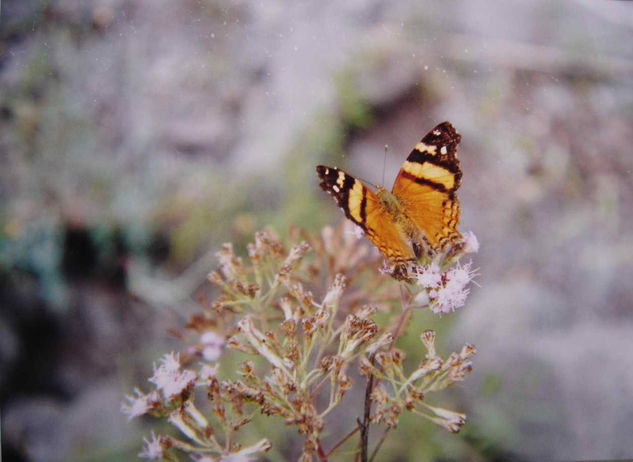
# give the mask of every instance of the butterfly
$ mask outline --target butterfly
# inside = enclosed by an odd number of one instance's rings
[[[398,265],[415,261],[424,254],[432,255],[445,250],[462,239],[458,229],[460,207],[456,192],[460,185],[462,173],[456,153],[461,137],[449,122],[442,122],[434,128],[417,143],[403,164],[396,178],[391,193],[381,186],[376,186],[375,192],[359,180],[337,168],[320,165],[316,167],[322,189],[332,195],[347,217],[364,231],[366,236],[391,263]]]

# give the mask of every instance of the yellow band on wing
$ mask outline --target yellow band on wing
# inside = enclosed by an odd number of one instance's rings
[[[455,175],[447,169],[443,167],[427,162],[422,163],[405,161],[402,167],[403,171],[416,178],[427,180],[440,184],[447,190],[453,189],[455,182]]]
[[[350,214],[356,222],[363,224],[364,218],[361,212],[361,206],[363,198],[363,185],[359,180],[355,180],[353,186],[348,194],[348,209]]]
[[[419,151],[423,153],[427,153],[433,155],[437,154],[436,153],[436,146],[430,145],[425,144],[425,143],[421,141],[415,145],[414,149]]]

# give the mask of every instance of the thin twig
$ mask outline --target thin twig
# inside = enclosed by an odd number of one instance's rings
[[[368,450],[369,430],[371,411],[371,395],[373,388],[374,378],[373,374],[370,373],[368,380],[365,394],[364,415],[363,421],[360,429],[361,433],[360,442],[360,448],[361,462],[368,462],[368,455],[367,457]],[[370,364],[374,366],[374,355],[372,354],[369,358]]]
[[[392,427],[387,427],[383,433],[383,434],[380,440],[376,446],[369,460],[369,462],[373,462],[374,459],[378,451],[382,445],[386,438]]]
[[[347,441],[347,440],[361,429],[361,425],[358,425],[351,431],[342,439],[337,443],[327,452],[326,456],[328,457],[339,447]]]
[[[311,399],[314,400],[315,400],[318,392],[322,385],[332,378],[328,377],[330,376],[326,376],[322,378],[322,379],[318,384],[313,387],[313,390],[311,394]]]
[[[317,456],[320,462],[327,462],[328,458],[328,457],[327,453],[326,455],[322,447],[320,440],[318,441],[317,452]]]

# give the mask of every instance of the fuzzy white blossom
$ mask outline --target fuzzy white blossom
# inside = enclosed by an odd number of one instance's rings
[[[472,231],[468,231],[463,234],[463,249],[464,253],[477,253],[479,249],[479,242],[476,236]]]
[[[197,386],[206,386],[211,383],[211,379],[215,377],[218,368],[217,364],[212,367],[203,363],[198,372],[198,379],[196,383]]]
[[[423,268],[422,272],[417,275],[418,284],[426,288],[436,288],[440,286],[442,279],[440,269],[436,263],[432,263],[424,267]]]
[[[164,397],[168,399],[181,393],[189,386],[195,382],[196,378],[196,373],[191,370],[180,370],[180,362],[178,353],[172,353],[164,355],[159,366],[154,365],[154,375],[148,380],[156,385],[157,389],[162,390]]]
[[[152,431],[151,435],[151,439],[143,438],[144,446],[142,450],[138,455],[142,458],[146,458],[152,460],[158,460],[162,459],[165,455],[165,450],[161,443],[160,435],[157,437]]]
[[[220,335],[212,331],[207,331],[200,336],[201,350],[202,355],[205,360],[211,362],[217,361],[220,357],[222,353],[222,348],[225,343],[225,339]]]
[[[447,271],[444,276],[444,283],[439,287],[430,291],[429,294],[431,301],[430,309],[436,313],[448,313],[454,311],[464,305],[469,292],[468,285],[476,273],[470,269],[470,264],[462,266],[457,266]]]
[[[125,397],[128,402],[121,405],[121,412],[127,415],[129,420],[145,414],[153,407],[153,403],[160,401],[160,397],[157,391],[155,390],[147,394],[142,393],[138,388],[134,388],[135,395],[128,395]]]

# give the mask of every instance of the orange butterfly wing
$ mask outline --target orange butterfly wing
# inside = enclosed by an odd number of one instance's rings
[[[337,168],[318,165],[316,169],[321,181],[320,185],[322,189],[331,194],[349,219],[362,228],[368,238],[391,262],[399,263],[416,259],[408,239],[394,221],[392,216],[384,210],[376,194],[367,187],[359,180]]]
[[[457,145],[462,138],[449,122],[443,122],[430,131],[414,148],[402,166],[394,183],[392,191],[402,205],[405,214],[424,235],[425,239],[433,250],[441,251],[462,237],[457,230],[460,210],[456,192],[460,185],[462,173],[456,155]]]

